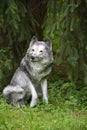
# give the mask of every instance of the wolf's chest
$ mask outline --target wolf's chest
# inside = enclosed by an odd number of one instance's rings
[[[42,68],[38,68],[37,66],[37,68],[35,67],[31,69],[33,70],[30,71],[30,73],[32,80],[40,81],[44,76],[44,72],[42,72]]]
[[[49,75],[49,74],[51,71],[51,67],[45,68],[47,67],[40,67],[42,68],[38,67],[36,68],[34,67],[30,72],[31,77],[33,81],[38,83],[40,81],[45,77],[48,75]]]

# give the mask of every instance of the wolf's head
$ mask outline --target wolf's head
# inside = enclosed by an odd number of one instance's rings
[[[49,40],[45,42],[43,41],[38,41],[38,40],[34,35],[33,38],[31,40],[29,48],[27,52],[27,54],[29,58],[30,61],[33,62],[37,62],[45,64],[46,63],[52,63],[53,61],[52,45],[52,44],[50,40]]]

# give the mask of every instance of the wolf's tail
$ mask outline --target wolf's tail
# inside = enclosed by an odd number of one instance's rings
[[[18,92],[23,93],[23,89],[21,87],[17,86],[8,85],[3,91],[3,95],[7,102],[11,102],[11,97],[13,93],[20,93]]]
[[[9,85],[3,90],[3,95],[7,102],[10,102],[11,97],[10,99],[10,95],[12,92],[12,87],[13,86]]]

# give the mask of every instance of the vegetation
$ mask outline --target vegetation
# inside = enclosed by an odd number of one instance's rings
[[[37,107],[33,108],[31,108],[28,106],[24,106],[23,108],[19,108],[11,106],[7,104],[2,100],[0,106],[0,130],[86,130],[87,128],[87,110],[83,108],[78,110],[74,105],[74,109],[71,104],[69,107],[66,102],[64,104],[59,101],[60,102],[57,104],[53,104],[54,98],[53,101],[52,100],[51,98],[49,105],[43,104],[39,102],[38,103]],[[57,99],[55,96],[55,100],[57,100]],[[52,102],[52,104],[51,105],[51,100]],[[58,101],[56,102],[57,103]]]
[[[16,130],[20,128],[20,130],[34,130],[52,130],[50,129],[57,130],[86,130],[87,128],[87,80],[87,38],[87,0],[48,0],[50,1],[44,0],[0,0],[0,92],[2,93],[3,88],[10,82],[12,76],[16,69],[19,65],[20,61],[25,54],[27,49],[29,45],[30,40],[33,35],[36,35],[40,41],[41,40],[50,38],[52,39],[53,47],[54,59],[53,70],[51,74],[48,79],[49,79],[49,85],[48,89],[49,93],[49,105],[47,106],[44,104],[38,103],[38,106],[36,108],[32,109],[27,106],[23,108],[19,109],[6,104],[1,93],[0,104],[0,130]]]

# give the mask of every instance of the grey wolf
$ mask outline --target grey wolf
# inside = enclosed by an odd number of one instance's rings
[[[47,85],[47,77],[48,75],[51,71],[53,61],[52,44],[50,40],[46,41],[47,42],[42,41],[38,41],[38,40],[34,35],[30,42],[30,45],[27,51],[25,56],[22,60],[19,67],[17,69],[15,73],[12,78],[11,82],[10,83],[7,87],[5,87],[3,91],[3,95],[7,102],[11,103],[12,105],[20,107],[25,104],[25,101],[29,99],[31,99],[30,103],[30,107],[32,107],[36,106],[38,98],[41,97],[42,97],[43,101],[47,103],[48,103]]]

